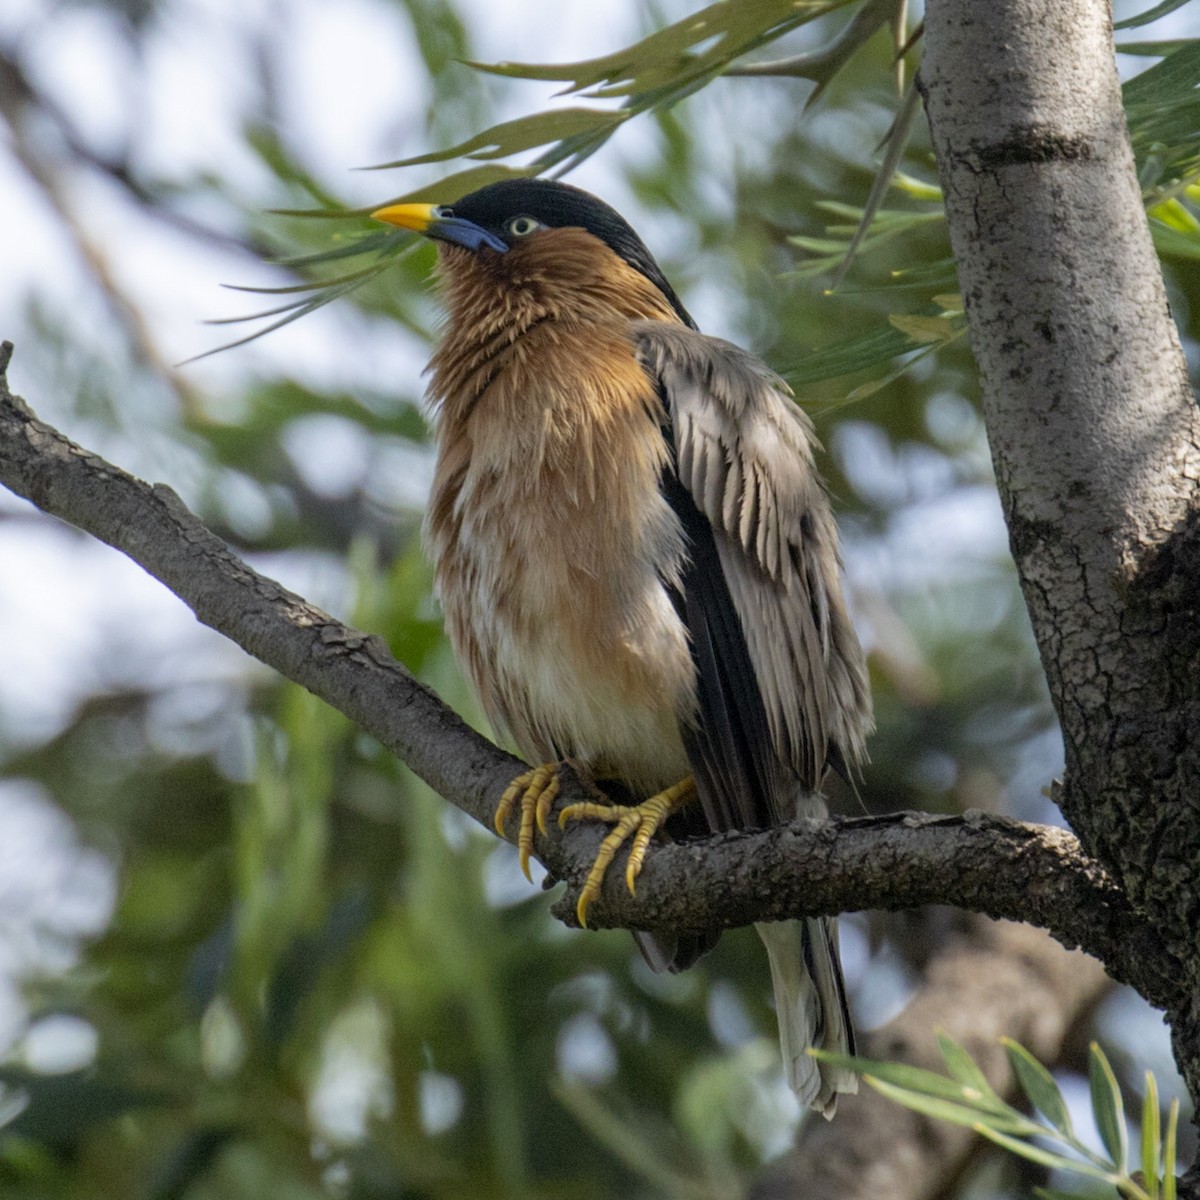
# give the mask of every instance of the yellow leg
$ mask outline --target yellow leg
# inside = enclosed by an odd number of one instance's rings
[[[577,917],[581,927],[586,927],[586,910],[598,896],[603,879],[617,851],[634,834],[625,874],[626,883],[631,893],[635,892],[636,879],[642,868],[650,840],[668,816],[697,797],[693,777],[689,776],[635,806],[607,805],[588,802],[569,805],[559,813],[560,829],[570,820],[591,819],[611,823],[615,826],[603,841],[577,902]]]
[[[526,877],[531,880],[529,861],[533,846],[535,824],[542,833],[546,833],[546,821],[560,788],[556,763],[545,763],[520,775],[509,784],[502,796],[494,817],[495,828],[502,838],[505,833],[505,826],[519,797],[520,801],[520,821],[518,833],[519,863]]]

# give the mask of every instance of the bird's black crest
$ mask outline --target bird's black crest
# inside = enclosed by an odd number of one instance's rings
[[[498,182],[469,194],[450,206],[453,215],[471,221],[511,245],[513,240],[505,225],[515,216],[526,215],[551,228],[578,227],[594,235],[631,266],[649,279],[663,292],[682,320],[692,328],[696,327],[648,249],[626,220],[613,208],[595,196],[577,187],[550,180],[519,179]]]

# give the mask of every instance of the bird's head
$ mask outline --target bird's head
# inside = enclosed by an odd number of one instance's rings
[[[579,292],[591,286],[620,285],[629,292],[629,269],[636,273],[639,288],[648,283],[686,325],[694,324],[644,243],[624,218],[606,203],[580,188],[549,180],[521,179],[498,182],[469,194],[450,206],[402,204],[385,207],[371,214],[377,220],[426,235],[442,244],[442,269],[451,285],[458,274],[514,287],[565,288]]]

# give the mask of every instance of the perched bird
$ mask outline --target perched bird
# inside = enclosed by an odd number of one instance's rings
[[[519,807],[522,866],[558,792],[556,767],[565,760],[587,781],[615,781],[644,803],[569,805],[559,819],[595,818],[614,824],[578,902],[581,923],[618,848],[633,837],[626,878],[631,888],[653,834],[665,821],[684,834],[767,827],[826,811],[819,793],[828,768],[851,777],[861,763],[872,720],[864,657],[843,602],[836,528],[814,462],[813,429],[781,380],[753,355],[699,331],[641,239],[618,213],[594,196],[562,183],[527,179],[492,184],[447,207],[397,204],[373,213],[378,220],[436,238],[446,319],[430,368],[438,457],[425,529],[450,640],[490,719],[535,766],[506,791],[496,815],[499,827]],[[851,1053],[854,1045],[831,918],[758,925],[769,954],[785,1067],[800,1100],[832,1116],[837,1092],[854,1090],[854,1076],[809,1058],[808,1045]],[[683,969],[716,941],[706,936],[635,935],[654,969]]]

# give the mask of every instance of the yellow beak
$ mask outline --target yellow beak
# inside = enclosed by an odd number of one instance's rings
[[[382,208],[370,214],[373,219],[478,252],[484,247],[501,254],[508,250],[508,244],[494,233],[466,219],[454,216],[451,209],[425,204],[399,204]]]
[[[423,234],[427,232],[436,219],[437,207],[427,204],[399,204],[384,207],[370,214],[372,219]]]

